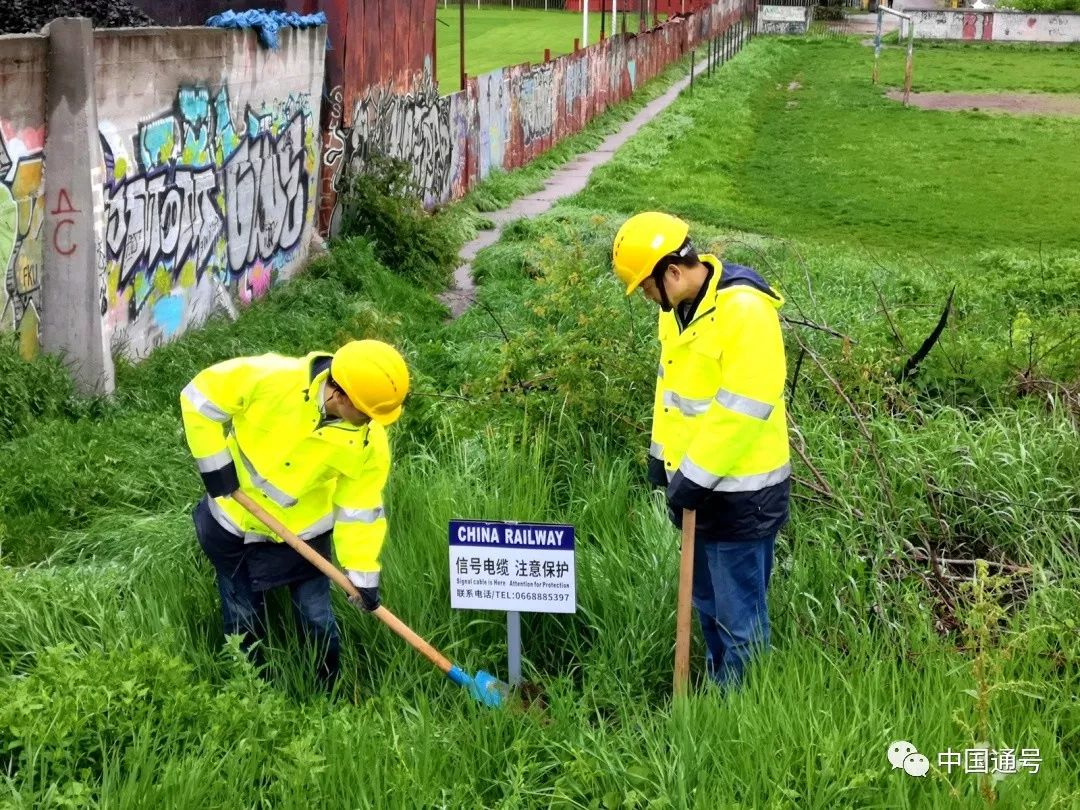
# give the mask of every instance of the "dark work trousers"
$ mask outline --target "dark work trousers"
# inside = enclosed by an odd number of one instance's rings
[[[698,539],[695,544],[693,580],[693,602],[698,611],[706,647],[706,666],[708,674],[722,687],[737,687],[743,679],[745,670],[753,654],[769,648],[770,632],[766,593],[772,571],[777,531],[761,538],[747,541],[705,541]]]
[[[192,512],[199,544],[215,568],[225,635],[242,635],[245,652],[265,636],[265,591],[286,584],[290,590],[292,606],[304,642],[315,647],[318,662],[317,677],[327,690],[331,690],[339,674],[340,644],[338,629],[331,606],[329,580],[285,543],[247,543],[222,527],[213,516],[205,496]],[[331,532],[310,540],[309,544],[330,560]]]

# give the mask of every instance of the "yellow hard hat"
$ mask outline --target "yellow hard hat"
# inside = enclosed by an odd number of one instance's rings
[[[678,218],[662,212],[644,212],[631,217],[621,226],[614,240],[612,260],[615,273],[626,287],[626,295],[632,294],[645,279],[649,277],[660,260],[670,254],[677,254],[686,242],[689,231],[689,224]]]
[[[357,340],[345,344],[334,354],[331,365],[331,374],[335,383],[340,387],[355,407],[379,424],[387,426],[395,422],[401,415],[403,402],[409,390],[409,372],[404,359],[396,349],[387,343],[375,340]]]

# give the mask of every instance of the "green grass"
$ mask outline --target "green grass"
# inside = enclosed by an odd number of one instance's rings
[[[1040,13],[1075,13],[1080,12],[1080,2],[1076,0],[1016,0],[1009,6],[1019,10]]]
[[[869,82],[872,51],[848,40],[797,44],[786,42],[755,48],[720,74],[714,91],[683,100],[601,170],[581,199],[586,205],[614,202],[624,212],[661,205],[695,219],[767,234],[822,237],[834,242],[944,255],[968,254],[1003,246],[1030,248],[1080,245],[1080,210],[1052,190],[1078,187],[1080,164],[1072,147],[1080,136],[1080,119],[1041,117],[1026,119],[978,113],[910,109],[888,99]],[[946,49],[921,53],[914,89],[987,89],[987,78],[1000,69],[1011,89],[1043,90],[1067,81],[1080,84],[1080,62],[1075,51],[1026,52],[1032,78],[1024,82],[1018,63],[1005,69],[1001,50],[960,51]],[[898,51],[883,60],[882,83],[896,85],[903,81]]]
[[[1080,93],[1080,45],[1051,46],[1018,43],[1002,44],[985,44],[977,42],[955,42],[917,41],[913,54],[914,74],[914,90],[919,91]],[[885,48],[882,52],[880,68],[882,83],[893,86],[902,86],[906,44],[904,48]],[[864,73],[869,77],[872,61],[872,48],[868,48],[869,54]]]
[[[482,303],[451,324],[429,292],[382,267],[362,240],[343,240],[299,278],[247,309],[236,323],[217,321],[122,371],[115,402],[85,402],[54,386],[56,369],[46,362],[18,381],[5,363],[0,428],[0,807],[265,807],[856,808],[987,807],[977,776],[938,771],[922,781],[889,770],[884,751],[893,739],[909,739],[929,756],[976,746],[1040,748],[1042,766],[996,784],[996,808],[1073,808],[1080,802],[1080,634],[1077,411],[1051,389],[1023,397],[1016,376],[1035,350],[1034,378],[1075,385],[1080,346],[1067,340],[1080,300],[1075,250],[1059,240],[1037,252],[1003,237],[969,257],[942,240],[916,249],[882,231],[864,245],[838,241],[835,222],[786,219],[765,234],[734,229],[723,210],[695,207],[694,239],[759,268],[785,291],[788,314],[828,324],[854,341],[788,326],[789,367],[808,348],[790,410],[811,466],[797,458],[794,518],[781,536],[770,599],[774,647],[738,694],[723,696],[703,685],[680,707],[669,703],[678,540],[642,473],[655,353],[655,309],[621,295],[608,267],[611,236],[643,192],[610,182],[627,170],[673,197],[696,170],[668,159],[686,140],[713,154],[712,185],[722,193],[752,179],[730,147],[770,133],[787,106],[753,107],[748,96],[830,57],[818,45],[759,40],[619,151],[611,171],[571,204],[514,225],[476,261]],[[578,530],[578,614],[524,617],[525,675],[545,688],[546,706],[493,712],[476,706],[384,628],[335,597],[345,652],[343,691],[331,702],[315,692],[286,620],[271,637],[265,681],[220,636],[213,573],[194,542],[188,511],[200,492],[179,428],[176,393],[200,367],[234,354],[331,348],[349,336],[378,337],[401,344],[410,359],[416,390],[394,435],[395,466],[387,494],[391,533],[383,556],[386,604],[465,667],[506,672],[503,615],[449,610],[445,522],[459,516],[571,522]],[[1024,567],[1005,582],[970,588],[971,566],[945,563],[941,579],[909,549],[926,543],[955,559],[983,558]],[[930,329],[954,283],[957,308],[916,381],[897,385],[893,374]],[[461,208],[485,207],[539,181],[536,170],[495,178],[485,193],[442,216],[453,239]],[[890,113],[840,84],[821,116],[844,116],[853,105],[870,125]],[[1049,155],[1033,154],[1031,171],[986,193],[992,209],[1048,173]],[[914,206],[915,228],[934,227],[937,208]],[[704,112],[715,106],[729,113],[722,129]],[[619,119],[597,120],[578,146]]]
[[[466,70],[471,77],[505,66],[526,63],[537,64],[543,62],[545,49],[550,48],[552,58],[571,52],[575,39],[582,40],[582,14],[542,9],[477,8],[467,4],[465,8],[466,26]],[[457,7],[443,8],[440,2],[436,17],[436,72],[442,94],[460,91],[459,11]],[[589,45],[598,42],[600,34],[600,13],[591,13],[589,23]],[[628,30],[636,30],[637,18],[635,13],[627,21]],[[607,13],[605,25],[607,35],[611,35],[611,15]]]

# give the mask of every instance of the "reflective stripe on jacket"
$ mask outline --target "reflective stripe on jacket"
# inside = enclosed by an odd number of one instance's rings
[[[715,256],[703,255],[700,260],[713,270],[690,322],[682,327],[675,312],[660,313],[661,356],[655,395],[650,455],[663,461],[669,482],[668,499],[674,508],[696,508],[705,533],[728,539],[754,538],[776,530],[786,517],[791,470],[784,398],[786,363],[778,312],[784,301],[755,271],[737,264],[722,264]]]
[[[300,359],[273,354],[227,360],[201,371],[181,392],[181,407],[187,442],[204,478],[234,463],[242,489],[299,536],[308,540],[333,529],[335,553],[342,567],[369,574],[373,585],[378,583],[379,557],[387,527],[381,494],[390,469],[390,451],[385,429],[374,422],[359,428],[344,421],[325,419],[320,408],[328,375],[330,354],[314,353]],[[265,527],[230,497],[217,497],[209,501],[214,518],[225,528],[249,542],[276,540]]]

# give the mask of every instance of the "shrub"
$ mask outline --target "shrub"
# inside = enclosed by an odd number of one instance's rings
[[[352,174],[341,197],[342,213],[341,234],[363,236],[372,241],[379,261],[392,270],[428,286],[445,286],[458,262],[457,252],[460,240],[451,224],[425,210],[416,195],[408,164],[402,161],[379,157],[370,159],[365,172]]]
[[[50,356],[42,356],[29,362],[22,359],[18,351],[17,337],[9,334],[0,335],[0,443],[25,434],[36,419],[53,417],[63,412],[69,406],[73,391],[70,377],[60,361]]]

